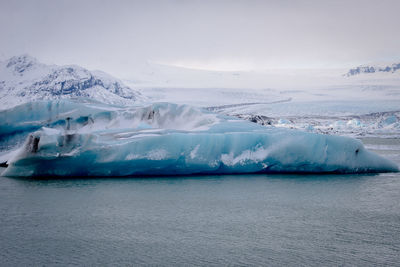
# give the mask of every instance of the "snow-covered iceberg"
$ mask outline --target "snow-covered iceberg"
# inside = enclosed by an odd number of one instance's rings
[[[90,101],[59,100],[33,102],[0,112],[0,143],[17,143],[21,136],[26,138],[24,143],[7,162],[8,166],[2,175],[9,176],[118,176],[151,175],[212,174],[243,173],[308,172],[336,172],[345,173],[398,171],[398,165],[365,149],[360,141],[346,137],[323,135],[273,127],[268,127],[184,105],[179,105],[168,103],[157,103],[146,106],[123,107],[103,104]]]

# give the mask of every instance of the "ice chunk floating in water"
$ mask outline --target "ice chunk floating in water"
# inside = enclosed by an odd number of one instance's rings
[[[10,176],[115,176],[152,175],[203,174],[300,172],[336,172],[345,173],[398,171],[397,165],[386,159],[365,149],[361,142],[353,138],[308,133],[294,130],[263,126],[253,123],[186,106],[167,103],[158,103],[147,106],[125,107],[112,106],[86,101],[57,100],[29,103],[0,113],[0,136],[11,143],[13,136],[27,134],[26,140],[18,152],[12,154],[12,158],[8,160],[8,167],[2,175]]]

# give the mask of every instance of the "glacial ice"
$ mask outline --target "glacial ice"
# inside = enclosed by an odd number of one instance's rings
[[[117,176],[207,174],[296,172],[303,173],[322,173],[326,172],[339,173],[376,172],[398,171],[398,165],[364,148],[363,144],[358,140],[347,137],[324,135],[262,125],[188,106],[169,103],[157,103],[146,106],[134,106],[126,107],[104,104],[88,100],[70,100],[64,99],[31,102],[0,112],[0,147],[12,144],[18,145],[22,137],[26,140],[16,152],[10,153],[12,157],[7,160],[8,168],[3,172],[3,176],[31,177],[48,176]]]

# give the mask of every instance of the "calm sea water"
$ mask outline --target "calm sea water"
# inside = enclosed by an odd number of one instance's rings
[[[317,266],[358,265],[400,265],[400,173],[373,175],[257,175],[111,179],[25,180],[0,177],[0,266],[106,265],[265,265]],[[364,139],[366,145],[400,163],[399,139]]]

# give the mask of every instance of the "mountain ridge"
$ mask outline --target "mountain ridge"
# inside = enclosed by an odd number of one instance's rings
[[[35,58],[27,54],[12,57],[7,60],[0,62],[0,109],[4,109],[33,100],[84,97],[92,99],[109,104],[129,105],[144,99],[140,92],[126,85],[121,81],[104,72],[98,71],[90,71],[77,65],[66,65],[62,66],[54,65],[47,65],[40,62]]]
[[[357,75],[362,74],[368,74],[381,72],[382,73],[394,73],[400,70],[400,63],[393,63],[390,65],[386,65],[382,66],[376,65],[361,65],[357,67],[351,69],[344,75],[348,77]]]

